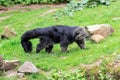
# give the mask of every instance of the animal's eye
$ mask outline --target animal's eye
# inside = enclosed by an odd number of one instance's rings
[[[79,35],[79,33],[76,33],[76,35]]]
[[[81,31],[77,31],[76,34],[79,34],[80,32]]]

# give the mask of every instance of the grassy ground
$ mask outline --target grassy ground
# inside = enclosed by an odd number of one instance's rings
[[[41,17],[40,15],[45,12],[51,9],[52,8],[43,8],[36,10],[24,11],[26,12],[18,11],[12,11],[8,12],[0,13],[0,17],[8,16],[9,15],[10,17],[4,20],[1,20],[0,23],[0,34],[3,31],[5,26],[8,26],[13,29],[17,32],[17,36],[9,39],[10,40],[0,40],[0,53],[4,58],[5,59],[15,59],[20,60],[21,64],[25,62],[26,61],[30,61],[34,63],[37,67],[45,71],[47,71],[55,69],[62,69],[64,70],[69,69],[75,66],[77,66],[83,63],[91,63],[98,59],[102,56],[106,55],[110,55],[116,52],[119,52],[120,50],[120,45],[119,47],[120,39],[120,27],[120,19],[115,21],[113,21],[113,18],[120,17],[120,10],[119,8],[120,4],[120,0],[119,0],[115,2],[112,2],[110,6],[101,6],[94,8],[89,8],[85,9],[82,11],[76,12],[73,17],[63,16],[59,18],[55,22],[54,17],[54,13],[51,13]],[[21,36],[25,31],[33,29],[39,27],[45,27],[53,25],[61,25],[80,26],[85,26],[95,24],[103,24],[101,23],[106,23],[112,25],[115,30],[114,34],[111,36],[107,37],[107,39],[98,44],[93,43],[89,41],[86,41],[87,50],[82,50],[74,43],[69,46],[70,53],[61,53],[59,44],[56,44],[53,49],[54,53],[48,54],[43,50],[41,53],[37,54],[35,52],[35,47],[38,42],[38,39],[32,40],[33,44],[34,42],[33,48],[33,52],[31,53],[24,53],[20,43],[20,38]],[[29,80],[41,79],[44,77],[40,74],[36,75],[29,75],[25,77]],[[7,78],[0,78],[0,79],[5,80],[9,78]],[[8,79],[15,80],[16,80],[16,78],[10,78]]]

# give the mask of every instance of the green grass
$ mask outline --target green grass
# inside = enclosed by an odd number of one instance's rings
[[[119,0],[115,2],[112,2],[110,6],[101,6],[94,8],[88,8],[81,11],[76,12],[73,17],[65,16],[63,16],[59,18],[55,22],[54,17],[54,13],[51,13],[46,15],[42,17],[39,17],[40,15],[50,9],[51,8],[44,8],[37,10],[32,10],[24,12],[19,11],[15,11],[9,12],[0,13],[0,17],[2,17],[10,15],[11,17],[0,22],[0,34],[3,31],[5,26],[8,26],[13,29],[17,32],[17,36],[9,39],[10,40],[0,40],[0,53],[4,58],[9,60],[14,59],[20,60],[21,64],[25,62],[26,61],[30,61],[34,63],[37,67],[45,71],[47,71],[55,69],[61,69],[66,70],[79,65],[83,63],[91,63],[100,58],[101,56],[110,55],[116,52],[120,52],[120,45],[119,47],[120,41],[120,24],[120,20],[113,21],[112,19],[116,17],[120,17],[120,10],[119,8],[120,4],[120,0]],[[86,41],[86,44],[87,50],[82,50],[74,43],[69,46],[69,53],[61,53],[59,44],[54,45],[53,51],[54,53],[49,54],[44,51],[44,50],[40,52],[42,53],[36,54],[35,52],[35,48],[37,43],[39,42],[38,39],[32,40],[33,44],[33,52],[31,53],[25,53],[22,48],[20,42],[20,38],[21,36],[25,31],[33,29],[39,27],[45,27],[55,25],[61,25],[80,26],[85,26],[95,24],[102,24],[105,23],[112,25],[115,30],[115,31],[112,36],[107,37],[106,40],[103,41],[98,44],[96,44],[90,41]],[[45,77],[42,76],[44,75],[38,74],[38,76],[34,75],[29,75],[25,77],[29,80],[41,79]],[[6,80],[6,78],[0,78],[0,80]],[[11,80],[16,80],[16,78],[11,78]],[[65,59],[62,58],[65,57]]]

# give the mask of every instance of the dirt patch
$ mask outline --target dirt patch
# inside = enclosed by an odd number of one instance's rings
[[[0,6],[0,11],[7,11],[7,8],[6,8],[2,6]]]
[[[40,17],[44,16],[50,13],[52,13],[58,10],[56,9],[52,9],[50,10],[49,10],[46,12],[40,15]]]
[[[8,16],[0,17],[0,22],[3,20],[7,19],[11,17],[11,15]]]
[[[1,9],[0,8],[0,13],[7,11],[16,11],[16,10],[24,12],[25,11],[27,11],[39,9],[46,7],[51,8],[61,8],[66,6],[66,4],[33,4],[35,5],[31,4],[33,5],[18,5],[10,7],[5,7]]]

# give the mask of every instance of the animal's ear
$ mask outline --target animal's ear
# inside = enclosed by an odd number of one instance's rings
[[[88,31],[88,27],[87,26],[83,27],[86,28],[84,29]]]
[[[91,37],[91,33],[88,31],[88,27],[87,26],[83,27],[85,28],[86,36],[86,38],[90,38]]]

